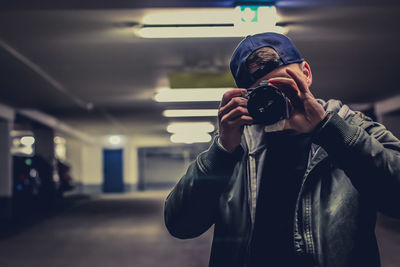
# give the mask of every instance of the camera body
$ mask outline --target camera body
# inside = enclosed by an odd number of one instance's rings
[[[289,105],[286,98],[285,94],[280,90],[276,87],[271,85],[267,80],[263,80],[256,88],[248,88],[246,93],[242,96],[248,99],[247,109],[248,109],[250,115],[253,119],[253,124],[271,125],[279,121],[289,118]]]

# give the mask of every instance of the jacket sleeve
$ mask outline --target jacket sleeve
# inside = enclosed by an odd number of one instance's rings
[[[215,138],[209,149],[201,153],[189,167],[186,173],[175,186],[166,199],[164,210],[164,218],[167,229],[174,236],[178,238],[191,238],[199,236],[207,230],[215,221],[216,213],[218,209],[218,201],[221,194],[231,177],[235,166],[243,154],[243,150],[240,145],[233,153],[226,152],[217,145],[217,138]]]
[[[356,112],[353,119],[348,122],[343,119],[335,113],[328,113],[327,117],[316,131],[314,135],[314,141],[325,149],[333,162],[343,169],[353,184],[361,194],[368,197],[379,211],[393,217],[400,217],[400,141],[389,131],[382,125],[363,115],[362,113]]]

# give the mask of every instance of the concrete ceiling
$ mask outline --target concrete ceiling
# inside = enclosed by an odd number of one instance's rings
[[[126,134],[167,135],[165,128],[169,120],[161,116],[162,110],[172,107],[194,107],[190,104],[162,104],[152,101],[157,87],[164,82],[169,73],[179,71],[228,71],[229,59],[240,38],[170,39],[141,39],[134,36],[129,25],[139,20],[150,7],[232,6],[234,1],[152,1],[144,3],[121,1],[79,1],[40,1],[40,7],[27,1],[5,1],[0,12],[0,103],[22,108],[35,108],[52,115],[89,134],[104,134],[115,133]],[[278,10],[282,18],[281,23],[290,29],[288,35],[294,41],[302,54],[311,65],[314,80],[312,90],[317,97],[340,99],[347,103],[360,103],[373,102],[399,94],[397,79],[400,39],[397,28],[400,6],[393,1],[347,1],[277,1]],[[218,103],[207,103],[202,107],[217,107]]]

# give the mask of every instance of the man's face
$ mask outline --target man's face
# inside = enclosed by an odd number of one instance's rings
[[[270,72],[266,75],[257,80],[255,83],[250,86],[250,88],[254,88],[258,86],[261,81],[270,79],[278,77],[291,78],[287,72],[286,73],[286,69],[290,69],[296,72],[301,73],[302,73],[301,68],[300,70],[301,67],[302,66],[297,63],[292,63],[294,64],[283,65],[277,68]],[[254,67],[249,69],[249,71],[251,74],[257,71],[258,67]]]

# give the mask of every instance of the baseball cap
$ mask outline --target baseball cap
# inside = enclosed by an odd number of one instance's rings
[[[248,36],[239,43],[234,52],[231,58],[230,64],[230,68],[236,84],[240,88],[248,88],[256,81],[267,74],[275,68],[282,65],[297,63],[304,61],[296,47],[289,38],[281,34],[271,32],[262,33]],[[263,47],[270,47],[276,51],[280,57],[280,61],[274,66],[270,66],[264,69],[261,69],[253,74],[249,73],[246,63],[248,57],[256,50]]]

